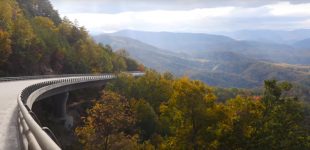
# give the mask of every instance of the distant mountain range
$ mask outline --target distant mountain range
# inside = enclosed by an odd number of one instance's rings
[[[310,38],[306,38],[308,39],[301,40],[297,42],[294,43],[294,46],[305,50],[309,53],[310,53],[310,49],[309,51],[310,47]]]
[[[231,37],[235,39],[242,40],[254,41],[271,43],[286,44],[292,44],[299,41],[309,38],[310,33],[310,29],[300,29],[298,30],[287,31],[275,30],[244,30],[227,33],[223,33],[223,35],[225,35]]]
[[[125,30],[121,30],[123,31],[116,32],[111,35],[113,35],[126,37],[138,40],[148,44],[156,46],[156,47],[170,51],[177,52],[190,52],[194,50],[206,50],[211,47],[213,48],[217,48],[218,50],[219,45],[226,44],[231,44],[235,42],[235,40],[225,36],[206,34],[184,33],[159,32],[145,32],[141,31]]]
[[[97,42],[110,45],[115,49],[125,49],[129,52],[130,56],[151,68],[161,71],[169,71],[177,75],[187,75],[194,79],[199,79],[211,85],[223,87],[239,87],[244,88],[261,86],[264,79],[276,78],[280,80],[287,80],[310,85],[310,55],[306,39],[290,44],[281,44],[277,43],[252,41],[240,41],[226,36],[206,34],[184,33],[154,32],[145,32],[139,31],[125,30],[114,33],[98,35],[94,37]],[[298,44],[299,42],[305,44]]]
[[[293,44],[297,42],[295,42],[290,45],[286,44],[259,42],[257,41],[235,40],[229,37],[217,35],[206,34],[184,33],[155,32],[149,32],[126,30],[125,30],[110,34],[113,36],[120,36],[135,39],[147,44],[152,45],[161,49],[173,52],[180,53],[185,53],[194,57],[198,57],[203,59],[208,58],[210,52],[227,51],[242,54],[257,60],[285,63],[298,64],[310,64],[310,56],[309,51],[295,45]],[[310,39],[310,32],[309,34],[308,34]],[[304,34],[302,37],[306,37]]]

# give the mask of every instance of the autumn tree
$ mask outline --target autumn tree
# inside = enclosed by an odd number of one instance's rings
[[[92,108],[87,111],[87,116],[84,120],[84,125],[75,129],[75,131],[80,141],[83,144],[85,149],[102,149],[106,150],[111,149],[133,149],[136,145],[136,137],[131,135],[131,129],[135,122],[135,119],[129,103],[127,99],[113,92],[105,91],[101,97],[101,101],[96,103]]]
[[[0,65],[6,62],[8,58],[12,52],[11,47],[11,41],[9,35],[10,34],[4,31],[0,30]]]
[[[218,126],[220,122],[225,116],[220,105],[215,105],[215,96],[212,92],[212,89],[199,81],[193,81],[186,78],[182,78],[175,81],[173,85],[174,90],[172,96],[169,100],[167,104],[163,104],[160,109],[162,114],[161,117],[162,120],[166,120],[165,124],[169,124],[168,125],[170,129],[171,135],[168,139],[168,141],[164,147],[168,148],[185,149],[200,149],[217,148],[218,142],[216,139],[216,133]]]
[[[169,75],[166,76],[152,70],[147,70],[144,76],[136,79],[135,81],[132,76],[124,75],[120,75],[119,78],[114,81],[111,82],[106,88],[119,93],[120,93],[125,96],[131,99],[131,98],[138,99],[143,99],[149,103],[152,106],[156,113],[159,112],[159,107],[162,102],[164,102],[168,101],[171,96],[173,90],[172,85],[172,81]]]
[[[256,142],[255,139],[257,132],[257,123],[261,118],[262,120],[264,107],[260,100],[256,100],[251,97],[245,97],[237,96],[236,98],[228,100],[225,104],[225,110],[228,117],[226,121],[225,127],[226,132],[219,136],[219,149],[238,149],[242,150],[251,149],[252,144]],[[224,125],[222,128],[223,129]]]
[[[117,72],[130,70],[134,71],[138,69],[138,64],[124,53],[114,53],[111,48],[96,43],[90,36],[85,28],[78,25],[78,23],[73,23],[67,18],[61,19],[48,0],[0,0],[0,37],[1,43],[0,47],[1,67],[1,74],[12,75],[27,75],[71,73],[100,73],[116,71]]]
[[[1,0],[0,3],[0,30],[4,30],[9,31],[11,32],[12,22],[14,9],[13,4],[13,2],[9,0]]]
[[[229,91],[239,96],[230,100],[224,100],[221,102],[215,102],[215,96],[212,89],[201,82],[191,80],[187,78],[176,79],[170,74],[160,74],[149,69],[143,77],[137,78],[124,74],[120,74],[119,78],[109,84],[107,88],[123,95],[129,98],[138,99],[132,101],[137,121],[136,127],[140,132],[141,141],[149,142],[159,149],[245,149],[308,149],[310,144],[309,129],[307,116],[309,116],[310,112],[297,98],[282,94],[289,91],[293,85],[284,82],[280,83],[273,81],[266,81],[263,94],[246,90],[240,90],[233,89]],[[227,97],[234,97],[232,95]]]

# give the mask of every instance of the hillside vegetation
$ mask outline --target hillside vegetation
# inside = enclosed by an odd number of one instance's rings
[[[274,149],[278,150],[283,149],[305,150],[310,148],[309,105],[302,103],[297,97],[285,95],[291,91],[292,85],[285,82],[278,82],[274,80],[265,81],[264,86],[264,92],[261,94],[250,93],[233,90],[235,94],[242,94],[233,98],[220,102],[217,97],[219,93],[223,92],[206,85],[200,81],[183,78],[174,78],[170,73],[160,74],[153,71],[147,71],[145,76],[137,78],[124,74],[120,75],[119,79],[112,82],[101,92],[101,96],[91,104],[91,108],[85,113],[85,117],[75,130],[77,136],[84,149],[158,149],[191,149],[195,150],[202,149],[212,149],[216,150],[227,149],[239,150],[256,149]]]
[[[117,54],[112,52],[111,48],[96,44],[88,34],[85,28],[77,25],[65,18],[61,19],[58,14],[53,8],[48,0],[0,0],[0,76],[31,75],[69,73],[96,73],[117,71],[126,70],[137,70],[138,64],[133,60],[128,58],[120,53]]]

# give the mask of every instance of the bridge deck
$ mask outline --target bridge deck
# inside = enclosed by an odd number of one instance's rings
[[[54,78],[50,79],[28,80],[20,81],[0,82],[0,150],[13,150],[20,149],[20,144],[18,131],[17,124],[17,98],[19,93],[26,87],[32,84],[34,84],[40,82],[52,80],[57,79],[61,79],[59,78]]]

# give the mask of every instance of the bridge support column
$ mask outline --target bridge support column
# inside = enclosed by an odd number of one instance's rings
[[[70,93],[66,92],[64,93],[63,93],[56,95],[52,97],[54,105],[54,115],[58,118],[65,118],[66,116],[66,105],[69,95],[69,94]]]
[[[55,117],[58,118],[57,120],[63,123],[66,128],[71,128],[73,125],[73,118],[71,116],[67,115],[66,104],[69,96],[69,92],[65,92],[57,95],[52,96],[52,100],[54,105],[53,110]]]

